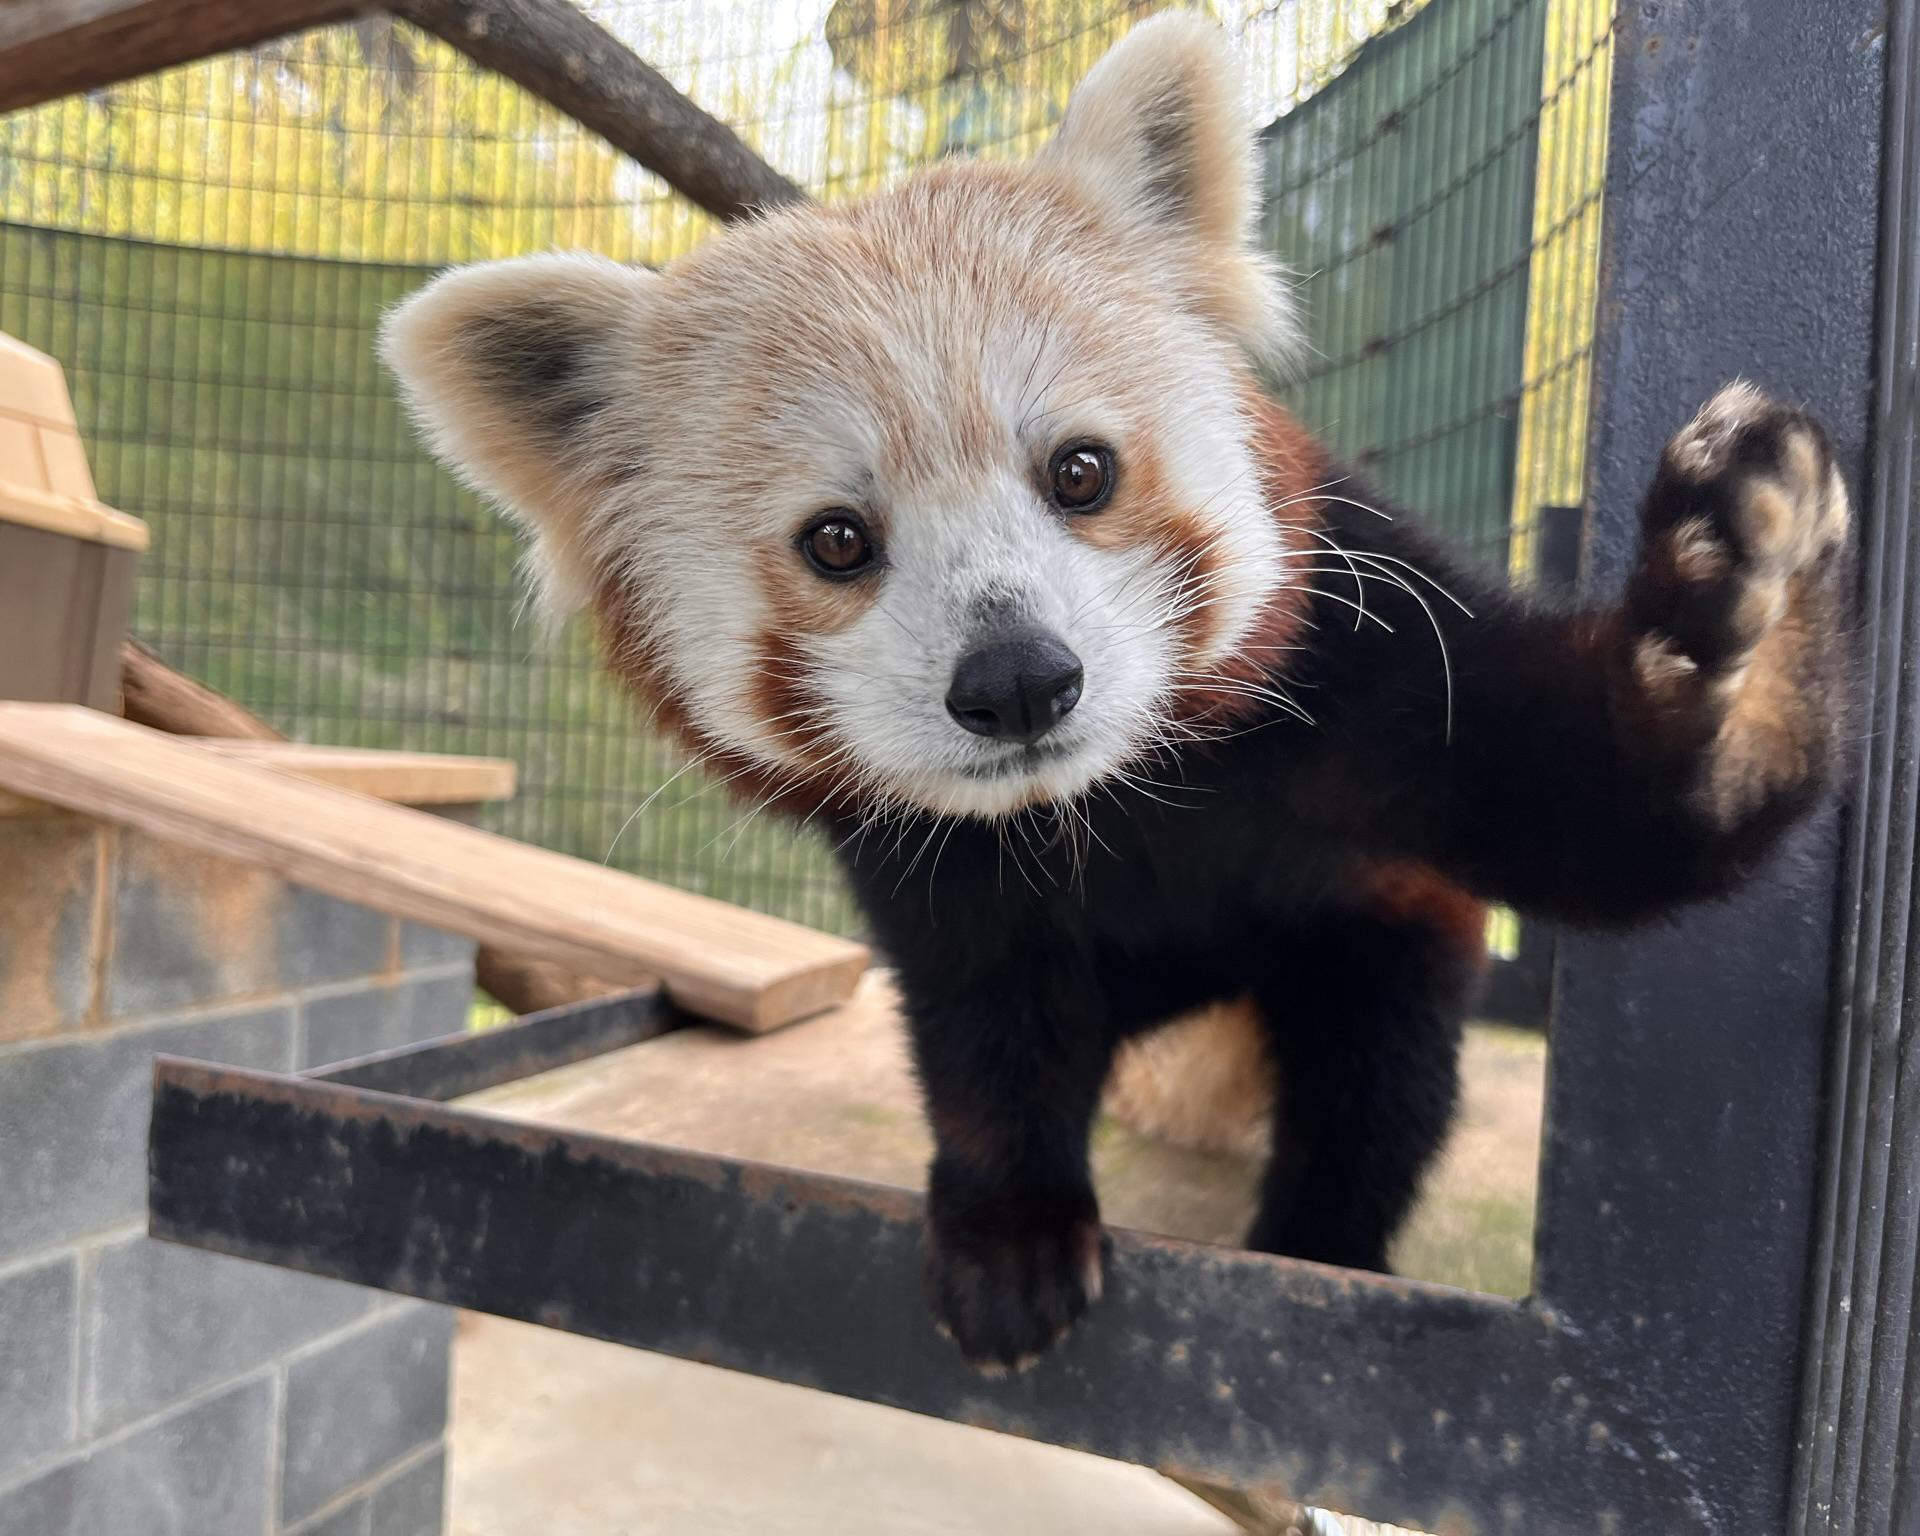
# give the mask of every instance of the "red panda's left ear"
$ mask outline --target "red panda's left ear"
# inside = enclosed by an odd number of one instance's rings
[[[1131,251],[1163,266],[1175,288],[1265,368],[1283,374],[1297,356],[1299,336],[1294,307],[1281,270],[1257,244],[1255,222],[1258,196],[1254,136],[1243,97],[1243,76],[1223,29],[1195,12],[1169,12],[1139,24],[1089,72],[1070,98],[1059,132],[1036,159],[1036,168],[1067,183],[1074,196],[1100,204],[1128,232]]]
[[[1117,211],[1175,235],[1213,245],[1242,246],[1250,240],[1254,197],[1253,138],[1242,97],[1243,77],[1221,26],[1193,12],[1175,11],[1142,22],[1100,60],[1072,93],[1059,131],[1038,157]]]
[[[380,351],[432,453],[469,484],[496,501],[532,534],[531,561],[545,609],[556,618],[587,602],[593,583],[591,514],[611,475],[638,458],[644,442],[633,374],[649,343],[655,274],[583,253],[532,256],[466,266],[444,273],[390,311],[381,322]]]

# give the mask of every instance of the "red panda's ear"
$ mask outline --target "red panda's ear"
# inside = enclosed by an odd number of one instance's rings
[[[533,562],[546,606],[556,616],[577,607],[590,596],[589,515],[598,493],[638,449],[632,385],[621,382],[643,351],[655,275],[590,255],[540,256],[461,267],[442,275],[389,312],[381,325],[380,354],[400,381],[402,396],[434,455],[474,488],[496,500],[534,534]]]
[[[1117,210],[1173,234],[1212,245],[1243,246],[1250,240],[1253,205],[1253,139],[1242,97],[1243,77],[1222,28],[1196,13],[1175,11],[1144,21],[1103,57],[1073,91],[1058,132],[1039,157]]]

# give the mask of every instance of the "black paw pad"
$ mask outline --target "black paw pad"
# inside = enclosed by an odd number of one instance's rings
[[[1629,604],[1636,633],[1634,665],[1642,685],[1654,696],[1680,696],[1694,685],[1736,671],[1760,640],[1787,613],[1795,580],[1818,566],[1845,542],[1851,517],[1846,492],[1821,428],[1803,412],[1774,404],[1749,384],[1735,383],[1722,388],[1667,445],[1643,512],[1643,549]]]

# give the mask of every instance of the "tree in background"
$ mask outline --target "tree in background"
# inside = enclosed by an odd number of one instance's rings
[[[580,247],[654,264],[687,250],[710,228],[706,218],[571,121],[432,38],[383,17],[368,17],[0,118],[0,221],[205,248],[257,250],[387,264],[432,265],[555,247]],[[690,4],[677,0],[594,0],[586,9],[794,176],[830,198],[871,189],[926,161],[957,153],[1022,156],[1042,141],[1078,77],[1133,23],[1178,0],[834,0],[819,11],[791,0]],[[1414,9],[1398,0],[1223,0],[1215,8],[1248,53],[1257,108],[1273,115],[1329,79],[1363,39]]]

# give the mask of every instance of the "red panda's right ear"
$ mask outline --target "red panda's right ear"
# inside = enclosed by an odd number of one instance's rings
[[[380,330],[380,351],[431,451],[467,483],[498,502],[534,534],[533,561],[546,607],[557,616],[583,604],[591,594],[588,521],[595,498],[643,439],[630,375],[644,348],[655,274],[591,256],[568,253],[458,267],[440,276],[388,313]]]

